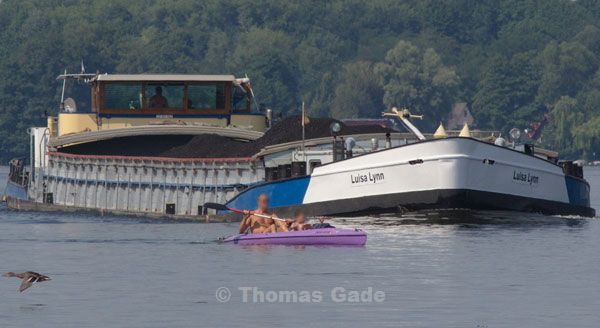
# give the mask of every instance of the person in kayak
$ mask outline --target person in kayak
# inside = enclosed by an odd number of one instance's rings
[[[294,219],[288,221],[289,226],[291,231],[301,231],[313,228],[311,226],[311,225],[306,223],[306,218],[304,212],[301,210],[296,210],[294,214]]]
[[[319,223],[314,224],[310,227],[313,229],[334,228],[336,228],[330,224],[326,222],[324,222],[327,218],[322,216],[317,218],[319,222]]]
[[[244,210],[244,217],[241,222],[239,232],[241,234],[245,233],[249,229],[250,233],[254,234],[261,233],[270,233],[280,231],[288,231],[287,225],[278,223],[282,222],[271,218],[267,218],[260,216],[256,216],[255,214],[267,215],[276,218],[276,215],[269,212],[268,208],[269,202],[268,195],[262,194],[257,198],[257,209],[253,211]]]
[[[300,231],[312,229],[335,228],[335,227],[325,222],[326,217],[317,217],[319,223],[314,224],[310,224],[306,223],[306,217],[304,212],[300,209],[295,211],[294,215],[294,219],[288,220],[285,221],[289,226],[289,231]]]

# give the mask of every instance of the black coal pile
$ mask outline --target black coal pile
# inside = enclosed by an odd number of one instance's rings
[[[254,147],[259,150],[267,146],[301,140],[302,138],[302,121],[301,116],[292,116],[279,121],[260,138],[254,141]],[[331,136],[330,125],[335,122],[341,123],[342,122],[329,118],[310,118],[308,123],[305,126],[305,135],[306,139],[318,138]]]
[[[249,142],[212,134],[191,136],[179,135],[157,135],[126,137],[117,138],[64,147],[60,149],[61,152],[75,154],[118,156],[189,158],[210,158],[249,157],[257,153],[263,148],[267,146],[302,140],[302,125],[301,116],[293,116],[282,120],[276,124],[259,139]],[[335,122],[339,123],[341,127],[339,135],[345,135],[371,133],[380,133],[384,134],[393,130],[379,125],[345,125],[340,121],[330,118],[310,118],[305,127],[305,135],[306,139],[322,138],[331,136],[330,125]]]
[[[331,125],[336,122],[340,124],[342,130],[337,134],[341,136],[345,135],[375,133],[380,133],[384,134],[388,132],[393,132],[393,130],[380,125],[347,125],[340,121],[332,118],[310,118],[305,126],[305,138],[310,139],[327,137],[331,137],[332,133],[330,129]],[[254,147],[257,152],[261,149],[267,146],[301,140],[302,138],[302,121],[301,116],[291,116],[277,123],[260,138],[253,142]]]
[[[238,157],[249,157],[255,154],[254,153],[251,142],[243,141],[212,134],[194,136],[189,142],[182,145],[174,147],[162,153],[161,156],[165,157],[186,158],[215,158]]]
[[[74,154],[97,155],[122,156],[158,156],[162,153],[170,149],[175,145],[179,145],[189,142],[192,136],[182,136],[178,135],[166,136],[160,136],[151,135],[147,136],[138,136],[114,138],[107,140],[103,140],[70,146],[61,148],[61,152]]]
[[[157,157],[190,158],[211,158],[234,157],[245,157],[253,155],[252,149],[248,147],[249,143],[244,141],[237,140],[217,135],[208,134],[204,135],[191,136],[169,135],[154,135],[117,138],[64,147],[60,149],[61,152],[74,154],[91,155]]]

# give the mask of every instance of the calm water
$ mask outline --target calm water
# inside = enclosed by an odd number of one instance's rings
[[[236,232],[236,224],[171,223],[125,218],[14,212],[1,208],[0,213],[0,271],[34,270],[50,275],[54,280],[34,286],[23,294],[17,292],[19,281],[14,278],[0,278],[0,327],[275,327],[321,327],[325,326],[372,327],[598,327],[600,320],[600,220],[499,213],[474,215],[467,213],[460,218],[446,219],[443,214],[396,218],[363,218],[362,228],[369,232],[368,246],[361,248],[274,247],[243,247],[218,244],[215,239]],[[585,174],[592,184],[594,206],[600,210],[600,169],[589,169]],[[360,303],[348,302],[354,291],[365,291]],[[227,292],[219,286],[229,288],[231,297],[226,303],[218,302],[216,295],[227,301]],[[352,226],[358,222],[337,220],[335,225]],[[378,297],[379,303],[368,297],[376,292]],[[307,294],[310,302],[298,302]],[[299,299],[287,298],[294,293]]]

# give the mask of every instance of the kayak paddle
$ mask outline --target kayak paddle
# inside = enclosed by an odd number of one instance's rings
[[[243,210],[236,209],[227,207],[227,206],[222,204],[216,203],[205,203],[203,207],[213,209],[220,211],[229,211],[237,213],[245,214]],[[288,222],[284,219],[279,218],[272,216],[261,214],[253,213],[250,215],[253,215],[259,217]]]

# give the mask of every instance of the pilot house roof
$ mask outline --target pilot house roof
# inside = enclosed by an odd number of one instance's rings
[[[236,80],[235,75],[202,75],[180,74],[101,74],[96,76],[94,80],[99,81],[132,81],[130,82],[139,81],[159,81],[188,82],[192,81],[213,82],[232,82]]]

